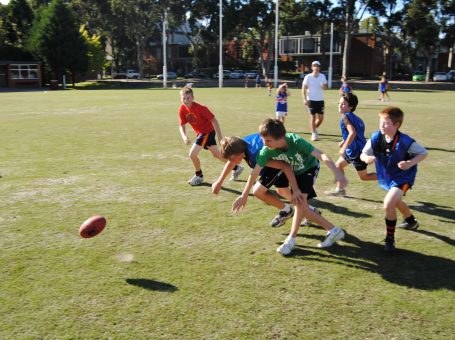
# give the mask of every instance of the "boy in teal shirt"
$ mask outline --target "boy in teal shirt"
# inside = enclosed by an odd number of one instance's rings
[[[235,212],[240,210],[245,206],[251,189],[262,168],[271,160],[276,160],[283,161],[291,165],[297,184],[298,188],[292,190],[292,200],[295,204],[295,213],[293,217],[291,231],[289,235],[281,246],[277,248],[277,252],[286,255],[290,254],[295,245],[297,233],[304,217],[318,224],[325,229],[328,233],[324,241],[318,244],[318,247],[325,248],[332,246],[335,242],[344,238],[345,234],[341,228],[335,226],[324,218],[319,214],[310,209],[308,204],[308,200],[316,196],[313,186],[319,171],[319,160],[323,161],[332,171],[343,189],[348,184],[344,176],[336,167],[332,160],[325,154],[314,148],[312,145],[296,134],[292,133],[286,133],[284,126],[279,120],[269,118],[260,125],[259,130],[264,146],[257,156],[257,163],[250,175],[241,196],[234,201],[232,209]]]

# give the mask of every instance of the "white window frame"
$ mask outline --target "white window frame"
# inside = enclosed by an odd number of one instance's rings
[[[38,64],[12,64],[11,63],[10,68],[11,79],[19,80],[22,79],[33,80],[37,80],[38,78]]]

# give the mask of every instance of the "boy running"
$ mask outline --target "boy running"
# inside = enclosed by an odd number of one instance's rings
[[[401,109],[394,107],[389,107],[380,112],[379,126],[380,130],[373,133],[370,140],[368,140],[362,151],[361,158],[365,163],[370,164],[375,162],[377,175],[379,186],[387,191],[384,201],[386,231],[385,246],[385,251],[389,253],[396,251],[394,237],[397,218],[396,208],[404,216],[404,222],[397,226],[406,229],[415,230],[419,227],[419,223],[412,214],[408,206],[403,202],[402,198],[414,183],[417,171],[417,164],[428,156],[427,150],[422,146],[418,144],[409,136],[399,131],[404,119],[404,114]]]
[[[257,163],[249,177],[241,196],[234,201],[232,210],[235,212],[241,210],[246,204],[250,190],[263,167],[271,160],[281,160],[291,165],[297,181],[298,189],[291,188],[293,197],[303,193],[303,197],[300,201],[295,200],[295,213],[293,217],[291,231],[289,235],[281,246],[276,251],[284,255],[289,255],[294,247],[296,242],[296,236],[303,218],[307,218],[323,227],[328,233],[324,241],[317,245],[321,248],[331,247],[335,242],[344,238],[345,234],[341,227],[336,227],[320,215],[310,209],[307,200],[316,196],[313,186],[319,171],[319,160],[323,161],[333,172],[336,178],[341,183],[342,189],[347,183],[345,177],[336,167],[332,160],[325,154],[316,149],[302,138],[296,134],[292,133],[287,133],[283,124],[279,120],[269,118],[262,123],[259,128],[259,133],[265,145],[259,153],[257,157]]]
[[[186,145],[190,145],[191,141],[186,134],[186,124],[189,123],[194,130],[197,136],[195,141],[189,153],[189,157],[193,164],[195,171],[195,175],[187,182],[194,187],[203,183],[203,174],[201,168],[201,163],[198,155],[202,149],[206,149],[210,151],[214,157],[224,162],[227,162],[222,157],[217,147],[215,137],[220,141],[222,137],[221,129],[218,122],[212,112],[207,107],[193,101],[194,97],[192,88],[188,86],[184,86],[180,92],[181,100],[182,104],[178,110],[180,124],[179,129],[182,139]],[[238,166],[233,169],[233,177],[236,178],[244,168]]]

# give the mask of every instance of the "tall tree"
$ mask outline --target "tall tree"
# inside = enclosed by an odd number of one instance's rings
[[[53,0],[51,4],[43,10],[42,14],[39,20],[34,23],[29,44],[31,51],[37,55],[45,64],[55,77],[60,78],[65,72],[69,72],[72,76],[73,86],[75,81],[75,75],[86,71],[88,66],[87,47],[71,10],[62,0]]]
[[[11,0],[7,6],[8,10],[7,25],[7,34],[9,43],[14,46],[20,48],[24,48],[27,40],[30,28],[31,28],[34,16],[31,8],[26,0]]]

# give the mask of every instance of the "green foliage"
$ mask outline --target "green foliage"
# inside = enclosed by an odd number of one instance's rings
[[[455,142],[454,96],[452,91],[391,91],[393,102],[379,103],[377,92],[354,89],[360,100],[356,113],[365,121],[367,135],[378,129],[378,112],[388,104],[400,106],[406,114],[401,130],[429,149],[429,158],[420,164],[416,184],[404,197],[421,223],[418,231],[397,230],[396,241],[401,253],[394,257],[383,254],[384,223],[382,202],[385,194],[374,182],[361,182],[352,166],[346,168],[348,198],[328,197],[323,192],[334,186],[332,173],[323,164],[316,183],[317,199],[313,202],[327,219],[347,229],[348,238],[326,251],[315,246],[326,235],[318,225],[300,228],[294,256],[284,258],[276,253],[276,248],[289,232],[290,222],[276,230],[267,225],[277,211],[251,196],[244,212],[234,215],[230,213],[231,204],[244,187],[248,172],[247,168],[239,182],[225,182],[219,196],[211,195],[209,186],[221,172],[223,165],[205,150],[200,153],[206,186],[190,187],[186,182],[193,172],[188,152],[178,133],[179,90],[87,90],[15,92],[2,93],[0,146],[0,282],[0,339],[227,339],[452,339],[454,334],[455,296],[454,268]],[[240,88],[206,89],[194,88],[196,98],[215,113],[224,135],[244,136],[255,132],[264,119],[274,115],[275,99],[267,96],[266,89]],[[334,159],[338,158],[340,132],[337,108],[339,97],[338,89],[326,91],[326,117],[320,129],[321,140],[314,145]],[[308,115],[305,111],[299,89],[291,90],[286,128],[308,139]],[[103,214],[109,223],[103,233],[91,239],[80,239],[77,229],[85,219],[96,214]]]
[[[362,30],[366,32],[373,33],[380,33],[382,30],[382,28],[377,17],[373,16],[371,16],[364,19],[360,22],[359,27]]]
[[[34,24],[29,46],[32,52],[45,62],[46,67],[56,75],[54,76],[59,76],[68,71],[73,74],[86,71],[88,66],[87,50],[87,46],[80,32],[78,26],[71,10],[62,0],[53,0],[49,7],[43,9],[39,18]]]
[[[103,46],[101,42],[101,37],[96,34],[96,33],[91,36],[83,24],[80,29],[81,34],[84,39],[87,46],[88,66],[88,71],[94,73],[100,73],[105,66],[106,68],[106,59],[105,52]]]
[[[31,8],[26,0],[11,0],[8,5],[8,20],[7,22],[8,32],[7,36],[10,44],[16,47],[21,48],[25,47],[28,36],[34,17],[33,12]]]

